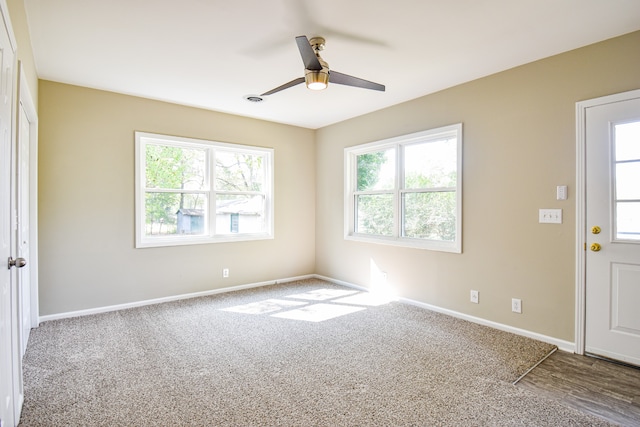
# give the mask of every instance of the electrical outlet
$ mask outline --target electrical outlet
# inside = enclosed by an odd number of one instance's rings
[[[222,271],[222,274],[223,278],[228,278],[229,276],[229,270],[228,268],[224,268]]]
[[[470,302],[478,304],[479,302],[479,291],[473,290],[471,290],[470,293]]]
[[[521,299],[513,298],[512,299],[512,312],[518,313],[522,313],[522,304]]]

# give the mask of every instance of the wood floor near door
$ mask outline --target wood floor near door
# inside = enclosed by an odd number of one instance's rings
[[[581,411],[595,415],[617,424],[625,426],[640,426],[640,369],[624,366],[608,361],[591,357],[583,356],[561,351],[556,351],[522,379],[517,385],[551,397]]]

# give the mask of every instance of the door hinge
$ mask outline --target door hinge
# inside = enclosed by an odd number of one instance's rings
[[[588,250],[587,249],[587,245],[585,241],[584,246],[584,251]]]

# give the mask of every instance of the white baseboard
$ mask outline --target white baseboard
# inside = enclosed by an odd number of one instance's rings
[[[557,346],[560,350],[572,353],[575,353],[575,343],[559,339],[534,332],[499,323],[485,319],[469,315],[411,299],[399,297],[398,301],[461,319],[507,332],[527,337]],[[331,282],[363,291],[370,291],[367,288],[347,282],[342,281],[319,275],[315,275],[316,278],[325,280]]]
[[[406,298],[399,298],[399,301],[430,310],[486,326],[496,329],[531,338],[540,341],[548,343],[556,346],[561,350],[573,353],[575,348],[575,343],[544,335],[531,331],[514,327],[485,319],[469,315],[451,310],[413,300]]]
[[[356,289],[362,291],[368,292],[371,290],[370,289],[363,286],[358,285],[348,282],[347,282],[316,274],[314,277],[315,278],[323,280],[348,287]]]
[[[38,317],[40,322],[84,316],[162,303],[235,291],[313,278],[319,279],[363,291],[368,292],[368,288],[351,283],[316,274],[300,276],[235,286],[179,295],[95,308],[47,315]],[[545,342],[556,346],[561,350],[573,353],[575,349],[575,343],[562,340],[537,333],[465,314],[407,298],[398,298],[398,301],[479,324]]]
[[[211,295],[253,288],[302,280],[317,277],[314,275],[300,276],[268,281],[215,289],[204,291],[165,297],[128,303],[94,308],[41,316],[39,318],[40,323],[53,320],[84,316],[108,312],[162,303]]]

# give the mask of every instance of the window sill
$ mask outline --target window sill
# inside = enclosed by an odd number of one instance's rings
[[[344,236],[345,240],[393,246],[434,251],[454,253],[462,253],[461,243],[456,242],[450,242],[404,238],[391,237],[375,236],[356,234],[348,234]]]
[[[160,247],[179,246],[209,244],[240,242],[266,240],[274,239],[273,234],[263,233],[259,234],[233,235],[207,236],[194,236],[184,237],[184,236],[149,238],[137,239],[135,247],[138,248],[147,248]]]

